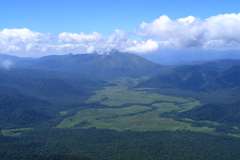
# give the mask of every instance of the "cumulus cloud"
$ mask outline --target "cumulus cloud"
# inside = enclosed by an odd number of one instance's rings
[[[131,46],[125,49],[125,51],[129,52],[144,53],[152,52],[156,51],[159,47],[158,43],[150,39],[145,42],[144,41],[140,42],[135,42],[135,45],[133,46]]]
[[[0,32],[0,52],[4,53],[15,52],[20,52],[18,51],[26,52],[30,50],[35,46],[40,43],[45,42],[50,42],[51,38],[51,36],[47,34],[43,34],[36,32],[28,30],[30,29],[24,28],[22,29],[4,29],[1,31]]]
[[[240,46],[240,37],[238,36],[240,33],[240,14],[225,14],[221,15],[213,16],[209,18],[202,20],[198,18],[191,16],[183,18],[178,19],[173,21],[168,16],[164,15],[155,20],[150,23],[143,22],[139,27],[133,31],[133,33],[140,36],[144,38],[155,38],[161,41],[166,41],[173,44],[177,47],[181,47],[185,48],[192,47],[208,47],[212,45],[217,46],[221,45],[222,46]]]
[[[104,53],[114,49],[130,52],[143,53],[143,54],[156,51],[163,48],[197,48],[216,49],[223,48],[240,49],[240,13],[238,14],[223,14],[214,16],[204,19],[202,19],[192,16],[181,18],[174,20],[170,19],[167,15],[163,15],[149,23],[143,22],[135,29],[132,32],[128,33],[120,29],[115,29],[110,36],[106,37],[96,32],[90,34],[80,33],[73,33],[63,32],[55,36],[32,31],[26,28],[20,29],[3,29],[0,33],[0,53],[10,53],[16,55],[20,54],[26,56],[41,56],[51,54],[66,54],[70,52],[73,53],[92,53],[95,51]]]
[[[111,35],[109,37],[106,42],[110,44],[116,43],[115,44],[121,43],[127,40],[126,36],[128,35],[122,30],[116,29],[115,29]]]
[[[96,32],[92,32],[94,33],[88,35],[83,33],[78,34],[76,33],[71,33],[63,32],[58,35],[58,40],[59,38],[58,42],[61,43],[83,43],[96,42],[101,41],[104,37],[100,34]]]
[[[86,53],[93,53],[95,50],[94,46],[90,46],[86,49]]]

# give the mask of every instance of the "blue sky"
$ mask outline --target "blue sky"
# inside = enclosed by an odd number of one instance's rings
[[[94,51],[100,51],[104,52],[115,48],[122,51],[132,52],[146,54],[166,48],[188,48],[221,49],[240,49],[240,39],[236,36],[240,31],[240,26],[239,1],[235,0],[223,1],[178,0],[180,1],[167,0],[169,1],[155,0],[140,1],[132,0],[117,0],[113,1],[105,0],[87,0],[89,1],[76,0],[2,0],[0,7],[0,53],[21,56],[30,56],[34,57],[52,54],[66,54],[70,52],[75,54],[80,53],[90,53]]]

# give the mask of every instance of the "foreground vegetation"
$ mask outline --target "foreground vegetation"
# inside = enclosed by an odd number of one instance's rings
[[[157,160],[155,159],[164,160],[176,159],[183,160],[190,160],[197,159],[201,160],[224,159],[239,159],[240,139],[238,138],[223,136],[216,136],[198,132],[193,132],[184,130],[182,131],[178,130],[173,132],[171,131],[157,131],[139,132],[133,131],[119,132],[115,130],[98,129],[94,128],[86,129],[58,129],[54,128],[50,129],[44,128],[24,131],[20,137],[14,137],[0,136],[0,159],[4,160],[15,159],[27,160],[32,159],[42,160],[65,159],[75,160],[88,159],[95,159],[102,160],[106,159],[117,160],[123,159],[130,160],[144,160],[148,159]]]
[[[71,100],[66,100],[63,105],[60,105],[55,108],[52,102],[50,103],[36,99],[28,102],[29,106],[35,102],[40,102],[48,107],[53,106],[53,111],[48,118],[44,118],[41,123],[19,126],[15,125],[10,127],[2,126],[0,138],[0,159],[6,160],[13,159],[33,159],[42,160],[67,159],[71,160],[81,159],[85,160],[94,159],[134,159],[138,160],[143,159],[177,159],[181,160],[192,159],[238,159],[238,155],[240,147],[239,130],[238,122],[229,124],[226,118],[217,120],[206,118],[206,113],[210,113],[209,110],[202,110],[202,115],[197,118],[194,111],[201,109],[204,106],[209,109],[206,105],[201,105],[206,102],[201,100],[207,95],[204,92],[202,98],[200,92],[197,97],[189,91],[178,92],[177,88],[174,92],[164,94],[163,90],[152,88],[133,88],[133,86],[142,79],[121,78],[114,81],[105,82],[105,87],[88,97],[87,101],[82,101],[74,100],[74,104]],[[22,105],[25,99],[17,98],[13,95],[12,99]],[[233,113],[238,112],[238,105],[234,104],[233,110],[228,113]],[[8,105],[9,98],[3,97],[1,102]],[[222,105],[218,110],[227,109],[226,105]],[[46,114],[42,114],[38,116],[41,117]]]

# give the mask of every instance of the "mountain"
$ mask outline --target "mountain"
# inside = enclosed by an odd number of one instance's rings
[[[235,66],[221,70],[221,72],[220,76],[215,79],[214,82],[219,84],[225,88],[229,88],[238,87],[240,86],[240,65],[237,65]]]
[[[15,56],[4,54],[0,54],[0,62],[4,60],[8,60],[12,62],[14,62],[26,60],[34,60],[34,58],[22,58]]]
[[[66,74],[59,72],[47,71],[31,69],[0,69],[0,128],[3,127],[29,126],[36,125],[54,118],[58,115],[60,111],[64,110],[69,104],[76,103],[81,104],[87,99],[94,94],[93,90],[100,89],[102,88],[102,85],[94,81],[79,77],[78,75]]]
[[[9,87],[14,89],[22,93],[29,95],[35,96],[35,97],[60,103],[66,101],[72,101],[72,103],[77,102],[81,102],[85,100],[94,94],[93,90],[101,89],[102,85],[97,82],[80,77],[78,75],[66,74],[60,72],[47,71],[31,69],[7,69],[9,70],[2,69],[0,72],[0,87]]]
[[[223,51],[213,50],[193,49],[188,48],[186,49],[162,49],[154,53],[144,54],[138,54],[141,56],[155,63],[163,65],[189,65],[193,62],[200,64],[202,62],[213,61],[221,59],[240,59],[240,54],[239,50],[231,50]]]
[[[205,92],[208,91],[217,91],[223,89],[232,89],[240,86],[240,65],[238,65],[225,69],[219,70],[211,69],[201,66],[187,66],[178,68],[164,74],[163,74],[153,77],[146,81],[142,82],[135,86],[137,88],[177,88],[182,90],[201,91]]]
[[[217,71],[211,70],[207,68],[199,66],[189,66],[187,67],[182,67],[166,73],[164,74],[153,77],[146,81],[140,83],[135,87],[140,88],[178,88],[184,90],[192,90],[196,91],[197,90],[201,90],[205,89],[204,85],[210,81],[219,74]]]
[[[236,65],[240,65],[240,60],[238,59],[223,59],[214,61],[206,62],[200,65],[202,66],[214,69],[219,69],[228,68]]]
[[[101,55],[96,53],[94,54],[78,54],[76,55],[70,54],[62,56],[51,56],[43,57],[33,61],[26,61],[18,62],[14,67],[22,68],[26,68],[48,70],[71,72],[99,78],[107,78],[128,77],[132,77],[151,76],[165,71],[167,68],[154,63],[134,54],[120,52],[116,50],[112,50],[111,52]]]

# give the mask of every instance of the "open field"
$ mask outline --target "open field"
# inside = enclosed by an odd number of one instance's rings
[[[5,136],[18,136],[23,132],[21,131],[33,129],[34,128],[19,128],[17,129],[3,129],[1,130],[1,134]]]
[[[187,102],[191,102],[191,100],[190,99],[186,99],[170,96],[161,95],[154,93],[152,93],[150,94],[145,91],[128,90],[128,87],[119,85],[119,86],[110,87],[106,87],[105,90],[97,91],[95,96],[94,94],[89,100],[88,98],[88,102],[101,102],[101,104],[112,106],[119,106],[123,104],[130,103],[140,103],[142,104],[151,103],[155,101],[162,101],[175,102],[182,103]]]
[[[97,119],[112,117],[116,117],[112,119],[116,119],[122,116],[123,115],[139,112],[147,110],[149,110],[149,107],[141,106],[134,105],[134,106],[122,108],[118,108],[114,109],[115,108],[101,109],[87,109],[79,111],[76,115],[69,117],[66,118],[56,127],[60,128],[64,128],[71,127],[83,121],[88,121],[92,123],[94,123],[94,121],[100,121],[95,119]],[[108,118],[110,119],[112,118]]]
[[[123,78],[117,82],[119,86],[108,86],[103,90],[97,91],[95,96],[94,94],[89,100],[88,98],[88,103],[97,102],[105,105],[113,107],[111,108],[99,108],[95,109],[91,108],[78,111],[76,115],[65,118],[60,124],[55,127],[59,128],[63,128],[76,127],[87,128],[94,127],[104,129],[112,129],[124,131],[124,130],[143,131],[151,130],[152,131],[167,130],[171,130],[171,131],[187,129],[187,130],[208,132],[209,133],[214,133],[213,129],[206,126],[198,127],[192,127],[190,123],[175,121],[170,118],[165,118],[159,117],[160,113],[168,112],[174,110],[180,112],[188,110],[196,106],[201,105],[198,101],[192,98],[184,99],[184,98],[162,95],[154,93],[148,93],[145,91],[140,89],[136,90],[129,90]],[[127,105],[122,107],[121,105]]]

